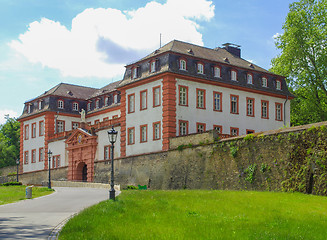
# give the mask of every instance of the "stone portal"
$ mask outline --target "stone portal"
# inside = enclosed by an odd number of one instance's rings
[[[94,161],[96,152],[97,144],[97,135],[92,135],[80,128],[75,130],[72,134],[66,141],[66,150],[68,150],[68,174],[67,179],[71,181],[83,181],[92,182],[94,177]]]

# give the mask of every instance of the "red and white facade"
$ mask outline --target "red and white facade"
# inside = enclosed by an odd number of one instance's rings
[[[110,160],[111,156],[107,132],[113,124],[119,133],[115,148],[114,158],[125,157],[153,152],[165,151],[169,149],[169,138],[189,134],[215,129],[221,134],[240,135],[279,128],[290,123],[290,101],[293,97],[288,91],[283,77],[271,73],[240,58],[235,51],[231,54],[228,48],[209,49],[178,41],[174,41],[137,62],[126,66],[124,80],[110,84],[102,89],[94,89],[66,84],[60,84],[39,97],[26,103],[23,115],[18,119],[21,123],[21,172],[30,172],[48,169],[48,158],[47,153],[50,148],[53,154],[51,168],[68,167],[68,180],[82,180],[93,181],[94,173],[94,162]],[[85,109],[85,122],[81,120],[80,112]]]

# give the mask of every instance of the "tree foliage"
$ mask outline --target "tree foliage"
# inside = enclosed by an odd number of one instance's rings
[[[291,91],[298,97],[291,102],[291,124],[298,125],[327,120],[327,0],[302,0],[290,4],[290,10],[283,25],[284,33],[277,37],[276,47],[281,50],[281,54],[272,60],[272,67],[271,71],[286,77]]]
[[[20,148],[20,123],[13,118],[8,118],[7,122],[5,124],[1,125],[0,126],[0,167],[10,166],[11,165],[15,165],[17,161],[15,160],[19,158]]]

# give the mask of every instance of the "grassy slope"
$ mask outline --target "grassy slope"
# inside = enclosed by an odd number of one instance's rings
[[[110,201],[105,201],[84,211],[79,215],[69,221],[60,234],[60,239],[297,239],[326,239],[327,229],[327,197],[305,195],[297,193],[253,192],[218,191],[198,191],[184,190],[182,191],[124,191],[116,202]]]
[[[0,205],[14,202],[25,199],[25,190],[26,186],[0,186]],[[49,194],[53,192],[53,190],[48,190],[48,188],[33,187],[32,192],[32,197],[34,198]]]

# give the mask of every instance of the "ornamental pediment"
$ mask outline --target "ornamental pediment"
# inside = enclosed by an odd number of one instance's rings
[[[89,142],[89,139],[93,139],[94,137],[89,133],[82,129],[78,128],[79,129],[75,129],[68,139],[65,142],[66,144],[71,145],[75,145],[84,144]]]

